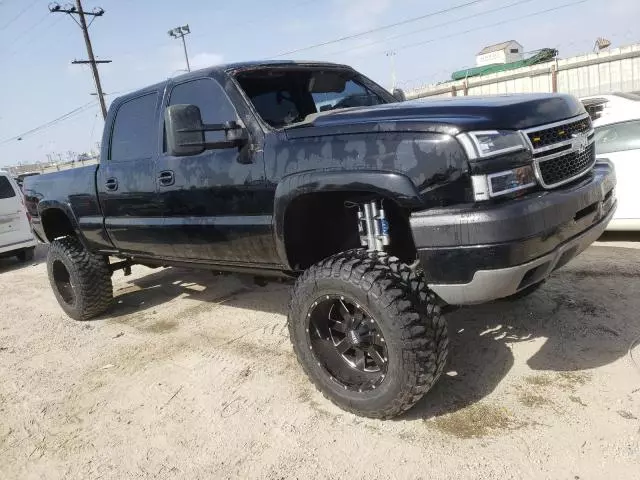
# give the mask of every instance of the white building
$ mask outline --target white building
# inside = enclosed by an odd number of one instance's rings
[[[504,42],[485,47],[476,55],[476,66],[484,66],[494,64],[503,64],[521,60],[523,59],[523,46],[514,40]]]

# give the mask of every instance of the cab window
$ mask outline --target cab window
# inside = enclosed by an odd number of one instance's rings
[[[173,87],[169,99],[169,105],[186,104],[194,105],[199,107],[203,123],[206,124],[219,124],[234,120],[238,121],[238,116],[233,105],[220,85],[217,81],[211,78],[203,78],[179,84]],[[225,136],[224,132],[205,132],[205,140],[209,142],[225,141]],[[165,152],[166,150],[166,138],[165,140]]]
[[[235,78],[262,119],[274,128],[280,128],[309,120],[312,115],[328,111],[354,107],[367,106],[396,102],[394,98],[380,87],[376,88],[355,72],[348,70],[337,70],[300,68],[294,69],[272,68],[274,69],[259,69],[238,73]]]
[[[140,159],[151,158],[156,150],[156,143],[158,138],[155,111],[157,99],[157,93],[151,93],[124,102],[117,110],[112,133],[109,159],[116,161],[128,161]]]

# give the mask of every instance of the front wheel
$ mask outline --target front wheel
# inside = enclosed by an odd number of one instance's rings
[[[415,289],[417,282],[407,276],[408,268],[399,268],[399,259],[356,250],[336,255],[308,269],[297,281],[292,293],[288,317],[289,331],[294,350],[301,365],[311,380],[325,396],[342,408],[359,415],[375,418],[390,418],[408,410],[434,385],[446,362],[448,341],[445,322],[432,294],[422,287],[420,292]]]
[[[47,266],[49,281],[58,302],[67,315],[76,320],[86,320],[96,316],[105,311],[109,307],[113,297],[111,275],[106,258],[87,251],[77,238],[65,237],[53,241],[50,246],[47,259]]]

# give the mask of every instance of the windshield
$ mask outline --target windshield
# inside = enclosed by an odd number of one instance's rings
[[[308,120],[312,115],[333,110],[355,107],[378,105],[395,101],[392,96],[361,78],[354,71],[344,71],[313,69],[280,69],[267,70],[262,69],[240,73],[235,77],[264,121],[275,128],[280,128]]]

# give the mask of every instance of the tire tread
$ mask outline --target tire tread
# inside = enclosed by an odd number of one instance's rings
[[[75,278],[76,282],[74,292],[76,299],[74,306],[61,305],[67,314],[77,320],[87,320],[99,315],[108,309],[113,299],[113,289],[111,279],[111,275],[106,258],[92,253],[86,250],[77,238],[71,237],[63,237],[53,241],[50,246],[47,262],[50,264],[56,256],[68,259],[72,265],[73,272],[68,272]],[[48,264],[49,277],[54,292],[56,288],[50,266]]]
[[[324,396],[344,409],[359,415],[383,419],[394,417],[409,409],[433,386],[443,371],[448,356],[448,343],[446,323],[440,312],[435,295],[427,289],[422,274],[403,263],[396,257],[358,249],[336,254],[309,268],[298,278],[293,289],[289,306],[288,326],[295,353],[306,374]],[[339,278],[359,288],[381,304],[391,319],[391,328],[400,333],[402,340],[402,370],[404,374],[403,387],[399,395],[380,409],[363,411],[338,403],[322,389],[320,384],[302,360],[301,346],[294,339],[294,322],[299,320],[292,317],[292,313],[309,285],[325,278]]]

